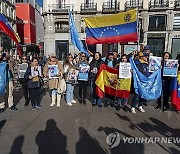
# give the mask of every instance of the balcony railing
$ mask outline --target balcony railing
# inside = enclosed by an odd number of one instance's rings
[[[102,6],[102,11],[105,12],[115,12],[116,10],[119,11],[120,7],[120,2],[118,2],[116,6],[115,2],[110,3],[112,2],[104,2]],[[117,8],[116,9],[116,7],[117,7]]]
[[[97,12],[97,3],[82,3],[80,7],[80,11],[83,12]]]
[[[180,7],[180,0],[175,0],[175,7]]]
[[[128,1],[125,3],[125,7],[126,11],[128,9],[133,9],[138,8],[139,9],[143,9],[143,1],[142,0],[134,1],[130,0],[132,1]]]
[[[51,12],[58,12],[67,13],[70,8],[70,5],[68,4],[61,5],[59,4],[53,4],[52,3],[51,8],[48,9],[53,11]]]
[[[169,3],[169,1],[167,0],[161,0],[163,1],[155,0],[151,0],[149,3],[149,7],[152,8],[164,8],[168,7]]]
[[[55,28],[55,33],[69,33],[69,29],[59,29]]]

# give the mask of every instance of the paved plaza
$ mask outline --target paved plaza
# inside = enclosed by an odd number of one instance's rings
[[[32,111],[31,105],[27,106],[24,106],[24,98],[19,94],[23,94],[21,89],[17,89],[15,92],[15,100],[17,104],[18,111],[14,112],[7,109],[2,113],[0,115],[0,153],[3,154],[34,154],[38,153],[53,154],[68,154],[66,153],[75,154],[102,154],[106,153],[119,154],[169,154],[167,153],[176,154],[180,153],[180,143],[176,142],[170,143],[163,143],[159,142],[155,143],[151,142],[145,143],[133,143],[133,138],[167,138],[180,137],[180,114],[173,111],[170,111],[166,113],[154,110],[154,103],[146,107],[145,106],[146,113],[137,112],[137,114],[132,114],[129,112],[124,112],[123,110],[117,111],[113,108],[109,107],[106,108],[92,107],[91,103],[88,101],[86,105],[77,103],[70,107],[65,104],[64,98],[62,99],[61,108],[53,107],[49,107],[51,100],[47,89],[42,90],[42,104],[43,108]],[[111,137],[108,146],[106,139],[109,134],[109,138],[112,133],[117,135],[114,140]],[[123,142],[125,137],[129,138],[128,142]],[[117,136],[120,140],[117,139]]]

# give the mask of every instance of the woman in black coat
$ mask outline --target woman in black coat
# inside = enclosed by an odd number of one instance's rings
[[[32,58],[32,62],[30,66],[29,68],[28,66],[26,73],[25,72],[25,77],[28,81],[28,85],[30,98],[32,106],[32,110],[35,110],[35,108],[41,108],[42,106],[40,104],[40,92],[42,80],[41,78],[42,76],[42,70],[40,66],[38,64],[38,59],[35,57]]]

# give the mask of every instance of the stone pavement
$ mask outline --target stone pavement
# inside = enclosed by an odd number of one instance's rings
[[[173,154],[180,153],[180,143],[138,143],[132,143],[133,137],[180,137],[180,113],[172,111],[165,113],[157,111],[151,106],[145,107],[146,113],[141,113],[139,112],[135,115],[128,112],[124,112],[123,110],[117,111],[112,107],[104,108],[92,107],[89,100],[86,105],[77,103],[71,107],[66,105],[64,99],[62,99],[61,108],[53,107],[49,107],[51,101],[47,90],[43,93],[42,104],[43,108],[32,111],[30,106],[24,106],[24,98],[21,99],[17,105],[18,110],[17,112],[13,112],[8,109],[4,112],[0,114],[0,154],[22,154],[20,153],[29,154],[43,153],[52,154],[68,154],[66,153],[75,154],[102,154],[106,153],[119,154],[164,154],[169,153]],[[112,145],[118,145],[113,148],[109,148],[105,138],[111,133],[116,133],[117,131],[120,135],[120,144],[118,140],[118,135],[110,140]],[[123,143],[123,137],[129,137],[129,143]],[[22,91],[18,92],[22,94]]]

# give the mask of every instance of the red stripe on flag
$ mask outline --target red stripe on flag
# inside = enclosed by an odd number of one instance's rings
[[[180,98],[178,98],[178,94],[177,90],[173,90],[171,94],[171,103],[172,105],[175,110],[180,111]]]
[[[122,35],[110,37],[98,38],[88,38],[87,36],[86,41],[88,45],[94,44],[98,44],[113,43],[117,43],[132,42],[137,42],[138,40],[138,34],[136,33],[131,33],[133,34]]]

